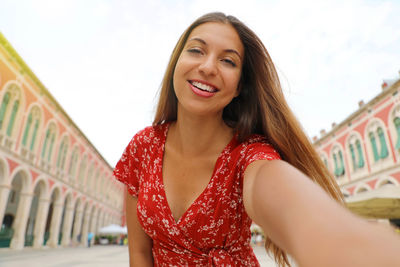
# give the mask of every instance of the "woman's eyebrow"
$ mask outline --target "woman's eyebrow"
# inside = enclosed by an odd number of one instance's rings
[[[191,39],[187,42],[192,41],[197,41],[205,45],[207,45],[207,42],[204,40],[200,38],[196,37],[195,37]],[[237,54],[237,57],[238,55],[241,60],[242,58],[239,52],[234,49],[225,49],[224,52],[232,53]]]

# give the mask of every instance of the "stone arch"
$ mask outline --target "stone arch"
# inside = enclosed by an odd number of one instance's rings
[[[11,177],[10,182],[11,185],[13,181],[17,176],[18,174],[23,180],[22,189],[22,193],[31,193],[32,188],[31,187],[32,176],[31,176],[30,172],[23,167],[21,166],[17,166],[12,172],[10,176]]]
[[[354,191],[354,195],[355,195],[365,192],[372,191],[371,187],[369,185],[365,184],[361,184],[357,185],[357,186]]]
[[[375,189],[377,189],[387,185],[395,186],[399,186],[399,182],[395,179],[392,177],[387,177],[383,178],[380,178],[377,182],[375,186]]]
[[[7,195],[7,198],[4,210],[1,214],[2,218],[3,227],[7,233],[2,232],[6,236],[1,245],[7,247],[10,246],[20,249],[24,246],[25,232],[24,232],[31,202],[31,197],[29,194],[31,178],[29,172],[21,167],[17,167],[12,173],[9,183],[11,185]]]

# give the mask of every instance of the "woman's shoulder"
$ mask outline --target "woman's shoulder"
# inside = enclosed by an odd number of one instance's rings
[[[163,123],[161,124],[148,126],[140,130],[134,135],[133,140],[134,142],[147,143],[152,143],[155,138],[158,142],[159,140],[157,139],[161,138],[166,135],[166,131],[168,126],[168,123]]]
[[[246,157],[249,155],[256,153],[261,153],[268,154],[271,159],[274,158],[280,158],[280,156],[278,152],[265,136],[258,134],[252,134],[246,138],[237,146],[235,150],[239,151],[239,152],[242,156]]]

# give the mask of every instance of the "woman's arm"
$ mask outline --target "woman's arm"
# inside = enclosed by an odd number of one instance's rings
[[[126,214],[128,234],[129,256],[130,267],[144,267],[148,266],[151,267],[153,266],[152,247],[152,241],[150,237],[144,232],[137,218],[137,199],[129,194],[129,192],[126,192]]]
[[[379,266],[391,267],[400,266],[400,239],[388,228],[370,223],[354,215],[331,198],[318,186],[302,173],[288,163],[279,160],[254,162],[245,170],[243,198],[246,211],[251,218],[259,225],[272,240],[277,245],[292,256],[300,266],[339,266],[343,267],[368,266],[374,267]]]

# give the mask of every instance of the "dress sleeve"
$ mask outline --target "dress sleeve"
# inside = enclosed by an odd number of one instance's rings
[[[137,135],[135,135],[129,143],[125,149],[120,159],[117,163],[114,169],[113,174],[115,178],[126,185],[129,193],[133,196],[137,197],[139,190],[139,166],[138,162],[139,150],[138,152],[139,147],[137,141]]]
[[[246,169],[248,165],[255,161],[260,160],[280,160],[281,158],[277,151],[273,148],[270,144],[262,142],[258,142],[248,145],[246,152],[246,155],[244,161],[244,166],[243,170],[245,170]]]

